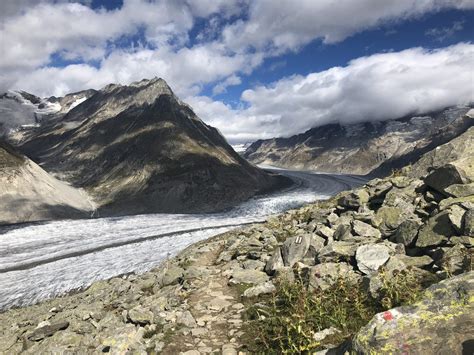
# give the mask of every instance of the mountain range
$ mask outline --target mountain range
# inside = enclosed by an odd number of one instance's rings
[[[93,215],[107,216],[159,212],[210,212],[228,208],[257,194],[265,192],[290,183],[285,178],[267,173],[249,163],[234,151],[217,129],[205,124],[188,105],[179,100],[164,80],[156,78],[125,85],[110,84],[98,91],[89,90],[59,98],[40,99],[23,93],[17,94],[34,110],[38,123],[21,127],[8,135],[8,140],[19,152],[9,149],[9,156],[22,157],[15,168],[9,165],[2,169],[1,176],[5,177],[14,169],[27,165],[48,178],[62,183],[78,194],[86,193],[90,211]],[[24,221],[55,218],[55,210],[65,207],[77,209],[68,202],[63,191],[53,184],[51,195],[59,195],[56,205],[50,207],[50,217],[47,212],[30,217],[19,212],[15,221]],[[1,205],[0,222],[7,223],[12,222],[9,212],[14,204],[32,205],[26,198]],[[0,197],[20,195],[17,185],[8,184]],[[37,112],[46,107],[56,110],[38,119]],[[28,174],[22,167],[20,176]],[[4,96],[4,100],[13,100],[8,96]]]
[[[364,122],[349,125],[335,124],[330,124],[313,128],[303,133],[286,138],[276,138],[256,141],[247,148],[243,154],[245,158],[256,164],[264,164],[293,169],[301,169],[332,173],[345,173],[378,176],[386,176],[394,170],[399,169],[418,160],[421,155],[455,138],[474,125],[474,111],[471,106],[458,106],[447,108],[438,112],[433,112],[386,121]]]

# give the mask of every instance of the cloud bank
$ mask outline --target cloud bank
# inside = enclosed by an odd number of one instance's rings
[[[421,48],[414,48],[399,52],[378,54],[351,60],[346,67],[337,67],[303,76],[294,76],[282,79],[268,86],[261,86],[243,92],[241,99],[249,105],[247,109],[235,110],[221,102],[215,102],[205,97],[192,98],[190,103],[205,120],[220,128],[230,141],[237,142],[297,134],[313,127],[333,122],[348,124],[358,122],[388,120],[411,114],[415,115],[449,106],[474,102],[473,70],[474,46],[468,42],[436,50],[428,50]]]

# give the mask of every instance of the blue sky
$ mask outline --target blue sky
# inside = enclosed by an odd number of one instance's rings
[[[365,120],[384,120],[411,113],[416,114],[448,105],[465,104],[473,101],[472,75],[474,22],[474,0],[386,0],[344,0],[336,2],[328,0],[137,0],[8,0],[0,3],[0,44],[5,55],[0,60],[0,91],[8,89],[23,89],[42,96],[59,95],[92,87],[98,89],[111,82],[126,84],[142,78],[163,77],[183,100],[189,103],[205,121],[219,128],[231,142],[243,142],[261,138],[294,134],[328,122],[350,123]]]

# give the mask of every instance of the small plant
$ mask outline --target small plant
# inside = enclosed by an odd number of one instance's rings
[[[393,307],[413,303],[421,296],[420,280],[410,270],[388,274],[384,270],[380,275],[382,283],[378,298],[371,297],[361,282],[341,277],[329,280],[331,285],[328,289],[309,290],[301,278],[292,283],[285,280],[277,282],[275,292],[266,304],[257,304],[247,310],[247,317],[250,323],[245,341],[249,346],[250,352],[287,354],[302,353],[323,349],[325,344],[340,344],[360,330],[375,314]],[[317,332],[329,328],[336,328],[336,332],[321,341],[314,337]]]

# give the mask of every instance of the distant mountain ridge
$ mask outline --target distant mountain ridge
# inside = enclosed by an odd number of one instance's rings
[[[330,124],[314,128],[303,133],[287,138],[277,138],[255,141],[242,155],[254,164],[264,164],[287,168],[316,170],[320,172],[382,175],[386,175],[394,169],[400,168],[415,161],[424,153],[438,146],[447,142],[461,134],[474,124],[474,110],[468,105],[448,108],[438,112],[386,121],[361,123],[350,125]]]
[[[228,208],[255,195],[275,188],[281,184],[288,184],[287,180],[267,173],[250,164],[236,153],[217,130],[201,121],[187,104],[180,101],[163,79],[155,78],[126,85],[111,84],[97,91],[62,115],[58,114],[43,122],[40,127],[28,129],[11,136],[11,140],[27,155],[56,177],[88,192],[94,201],[100,216],[159,212],[209,212]]]

